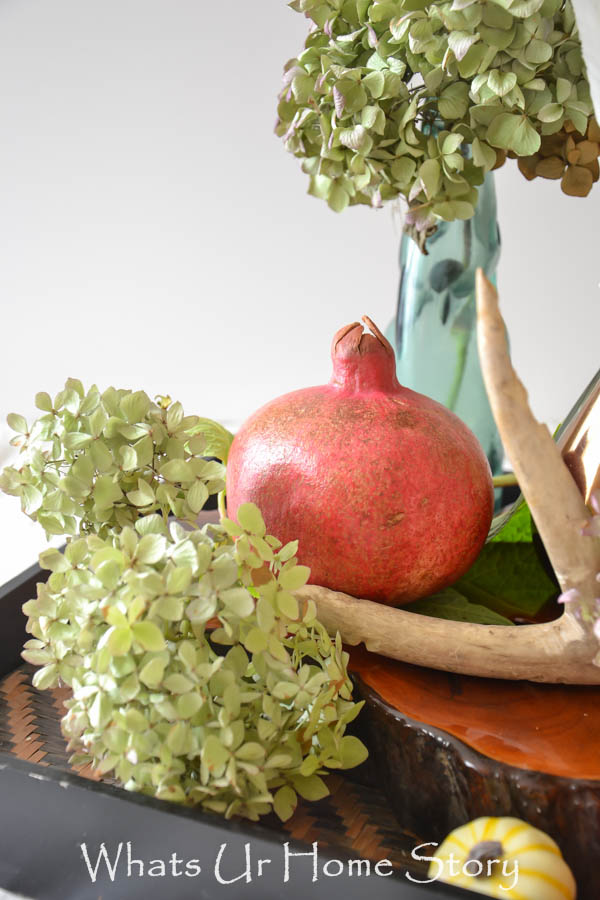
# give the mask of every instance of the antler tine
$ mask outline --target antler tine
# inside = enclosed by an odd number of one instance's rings
[[[547,427],[536,420],[529,406],[527,394],[510,361],[504,321],[500,312],[496,290],[480,268],[476,275],[478,316],[477,325],[479,349],[483,378],[499,433],[562,589],[577,588],[584,602],[590,602],[597,594],[598,586],[595,576],[600,570],[600,543],[581,534],[582,525],[590,515],[583,498],[563,459]]]

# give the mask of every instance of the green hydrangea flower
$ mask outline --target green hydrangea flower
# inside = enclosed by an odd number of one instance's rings
[[[392,198],[403,197],[410,207],[407,222],[422,243],[440,219],[449,221],[471,217],[485,173],[503,163],[507,155],[529,157],[539,150],[542,137],[560,132],[567,125],[564,140],[573,129],[585,136],[593,112],[572,5],[566,0],[317,0],[295,0],[289,5],[312,19],[314,26],[300,55],[286,64],[276,130],[310,177],[309,193],[325,200],[336,212],[356,203],[377,207]]]

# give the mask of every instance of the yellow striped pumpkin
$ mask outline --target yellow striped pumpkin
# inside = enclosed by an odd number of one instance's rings
[[[453,884],[495,898],[510,900],[573,900],[576,896],[576,885],[571,871],[565,862],[557,845],[548,835],[523,821],[512,817],[481,817],[454,830],[435,851],[435,855],[430,864],[428,877]]]

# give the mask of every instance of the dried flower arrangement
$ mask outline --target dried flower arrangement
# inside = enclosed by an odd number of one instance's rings
[[[422,246],[438,220],[469,219],[473,212],[485,173],[502,165],[507,157],[518,158],[521,171],[529,179],[538,176],[560,180],[564,192],[585,197],[599,176],[600,133],[595,119],[571,0],[344,0],[295,0],[289,5],[312,20],[313,26],[301,55],[287,62],[276,130],[310,177],[310,193],[325,200],[337,212],[352,204],[378,205],[399,196],[408,202],[406,225]]]

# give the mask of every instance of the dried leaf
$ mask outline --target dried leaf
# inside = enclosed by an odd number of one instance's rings
[[[568,167],[562,179],[561,186],[564,193],[571,196],[584,197],[588,195],[592,187],[594,181],[592,173],[590,170],[581,166],[574,165]]]
[[[563,160],[556,156],[552,156],[543,159],[538,162],[535,171],[536,175],[549,179],[558,179],[562,177],[565,168],[565,164]]]

